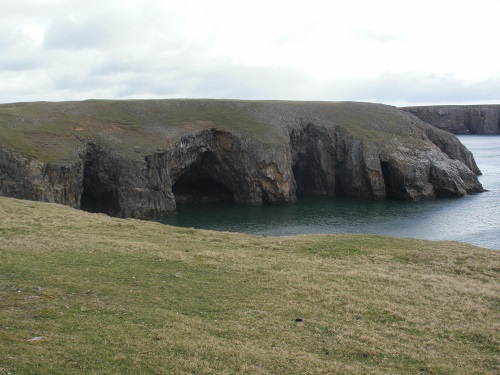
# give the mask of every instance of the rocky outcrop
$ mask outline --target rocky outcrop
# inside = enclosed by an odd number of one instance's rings
[[[46,163],[26,157],[17,153],[4,149],[0,149],[0,195],[38,201],[51,202],[59,203],[79,208],[82,191],[83,171],[83,167],[81,162],[77,162],[73,164],[55,163]]]
[[[455,134],[500,134],[500,105],[448,105],[446,106],[427,106],[407,107],[401,108],[411,113],[418,117],[425,122],[439,128]]]
[[[191,100],[165,100],[161,101],[103,101],[56,103],[32,103],[0,106],[0,195],[66,204],[94,212],[103,212],[120,217],[155,218],[174,214],[178,204],[186,202],[218,201],[222,200],[249,205],[293,203],[300,195],[347,195],[370,199],[423,199],[444,196],[458,196],[483,191],[476,175],[479,171],[470,152],[452,135],[434,128],[408,113],[389,106],[361,103],[266,102]]]
[[[297,195],[326,195],[324,196],[347,195],[356,196],[369,199],[386,199],[386,193],[384,180],[377,148],[370,147],[358,139],[353,138],[335,129],[319,126],[312,123],[308,123],[301,127],[293,129],[290,133],[293,175],[297,183]]]
[[[456,137],[446,131],[438,129],[434,129],[421,123],[417,123],[416,126],[418,126],[435,145],[442,151],[452,159],[461,161],[471,170],[477,175],[482,174],[475,161],[472,153],[461,143],[456,141]]]

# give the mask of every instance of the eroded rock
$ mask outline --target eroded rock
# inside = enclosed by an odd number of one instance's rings
[[[406,107],[401,109],[410,112],[418,117],[425,122],[444,130],[457,134],[500,134],[500,105],[445,105],[441,106],[428,106]]]
[[[156,218],[173,214],[178,204],[185,202],[224,201],[250,205],[292,203],[301,195],[348,195],[371,199],[423,199],[444,196],[458,196],[483,191],[476,175],[479,171],[470,152],[452,135],[434,128],[408,113],[393,107],[364,103],[263,102],[191,100],[167,100],[163,101],[104,101],[57,103],[35,103],[0,106],[0,110],[9,114],[0,117],[0,195],[66,204],[94,212],[103,212],[120,217]],[[57,152],[48,153],[42,146],[50,141]],[[32,132],[37,136],[26,138]]]

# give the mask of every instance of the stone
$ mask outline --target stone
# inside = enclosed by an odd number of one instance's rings
[[[483,191],[477,177],[479,171],[470,152],[452,135],[427,124],[408,112],[380,104],[343,102],[295,102],[204,100],[173,100],[97,101],[54,103],[28,103],[0,105],[0,195],[42,201],[60,203],[93,212],[103,212],[113,216],[152,219],[175,214],[177,205],[190,202],[228,201],[243,205],[290,204],[303,195],[329,196],[346,195],[369,199],[405,199],[414,200],[448,196],[460,196]]]
[[[437,106],[427,106],[407,107],[401,108],[415,115],[425,122],[439,128],[455,134],[500,134],[500,105],[447,105],[441,106]]]

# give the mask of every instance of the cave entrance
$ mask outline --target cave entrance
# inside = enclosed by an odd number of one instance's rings
[[[85,161],[83,180],[83,189],[80,202],[80,208],[85,211],[97,213],[104,213],[112,215],[116,206],[116,196],[109,183],[105,183],[102,179],[102,176],[98,172],[101,166],[98,159],[91,156]]]
[[[397,189],[393,176],[393,172],[392,174],[390,163],[386,161],[381,161],[380,163],[382,171],[386,194],[386,199],[397,199],[398,197]]]
[[[80,208],[85,211],[96,213],[103,213],[110,214],[113,206],[114,197],[112,191],[96,191],[91,186],[84,187],[81,198]]]
[[[172,187],[176,202],[176,204],[193,204],[219,202],[225,202],[234,203],[234,192],[229,189],[226,185],[220,182],[222,180],[217,170],[216,162],[213,157],[205,156],[202,160],[191,165],[179,178]]]
[[[325,131],[317,127],[313,123],[309,123],[300,130],[291,132],[290,139],[292,148],[295,152],[292,168],[292,172],[296,183],[296,192],[297,196],[335,196],[335,151],[332,145],[330,137]]]
[[[329,185],[328,177],[320,168],[319,163],[312,162],[309,160],[301,159],[291,168],[296,182],[297,190],[297,196],[323,196],[327,195],[331,196],[335,195],[331,188],[331,182]]]

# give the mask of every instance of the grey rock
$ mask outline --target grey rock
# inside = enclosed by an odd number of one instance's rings
[[[427,106],[407,107],[401,108],[415,115],[425,122],[439,128],[455,134],[500,134],[500,105],[447,105],[445,106]]]
[[[55,103],[29,103],[0,106],[0,195],[26,199],[60,203],[94,212],[103,212],[117,217],[156,218],[174,214],[178,203],[229,200],[237,204],[251,205],[292,203],[302,195],[336,196],[347,195],[370,199],[424,199],[442,196],[459,196],[483,191],[476,176],[479,172],[472,155],[454,136],[423,122],[411,114],[393,107],[375,104],[342,102],[265,102],[209,100],[152,100],[148,101],[98,101]],[[50,151],[43,147],[47,143],[53,145]]]
[[[32,200],[65,204],[74,207],[79,207],[82,192],[83,172],[83,165],[79,161],[72,164],[58,163],[45,163],[38,160],[32,159],[12,151],[0,148],[0,195]]]

